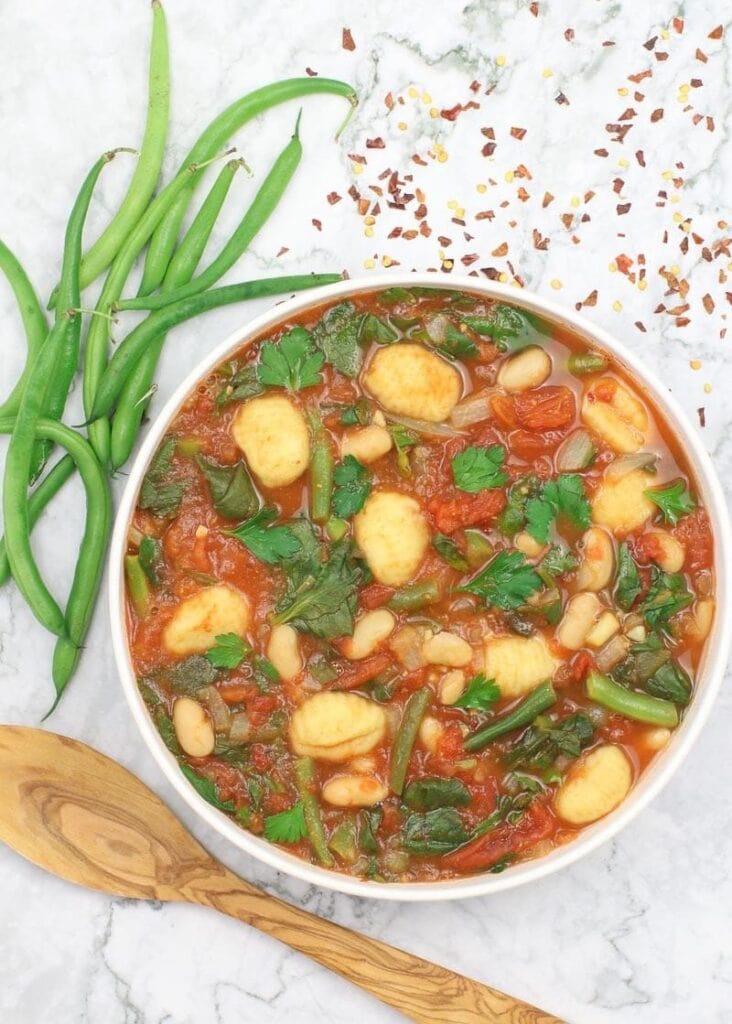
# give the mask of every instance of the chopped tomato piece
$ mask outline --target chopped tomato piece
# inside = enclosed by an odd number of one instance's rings
[[[269,715],[277,706],[278,702],[276,696],[268,694],[258,694],[248,699],[246,708],[251,724],[256,727],[263,724]]]
[[[572,678],[578,682],[582,681],[594,667],[594,661],[591,655],[587,652],[580,652],[573,660],[571,665],[572,671]]]
[[[514,825],[507,823],[500,824],[486,834],[475,839],[456,850],[444,856],[441,863],[457,871],[486,870],[508,855],[521,853],[549,835],[554,827],[554,817],[546,806],[535,801],[528,808],[518,823]]]
[[[391,665],[391,656],[385,653],[380,653],[348,666],[329,684],[329,688],[341,690],[353,689],[371,680]]]
[[[662,548],[657,535],[653,533],[645,533],[634,539],[633,548],[633,552],[634,556],[639,563],[646,565],[662,556]]]
[[[495,417],[503,427],[510,428],[516,428],[518,424],[514,403],[514,399],[510,395],[494,394],[491,399],[491,409]]]
[[[428,504],[428,508],[439,531],[449,534],[461,527],[465,527],[493,521],[503,508],[506,500],[504,490],[492,489],[473,494],[461,493],[452,497],[435,497]]]
[[[697,508],[694,512],[682,518],[671,532],[684,546],[686,550],[685,566],[690,572],[711,568],[713,560],[713,539],[707,514],[702,508]]]
[[[524,461],[530,462],[539,457],[552,454],[563,440],[564,435],[555,431],[539,434],[522,429],[511,432],[509,439],[509,450]]]
[[[258,743],[252,745],[250,749],[250,762],[253,768],[259,772],[264,772],[270,767],[270,757],[264,745]]]
[[[570,389],[564,386],[547,386],[524,392],[514,396],[514,409],[519,425],[531,431],[543,432],[569,426],[575,420],[576,406],[574,395]]]
[[[463,754],[463,736],[458,723],[451,723],[444,728],[437,743],[437,757],[448,762],[459,757]]]
[[[233,704],[247,700],[252,694],[252,688],[251,684],[243,683],[226,685],[219,689],[219,694],[226,703]]]
[[[380,607],[388,601],[394,594],[395,588],[384,585],[376,582],[372,582],[363,588],[359,596],[360,603],[363,608],[370,610]]]

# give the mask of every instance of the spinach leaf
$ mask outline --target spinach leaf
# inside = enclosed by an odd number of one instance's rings
[[[478,354],[478,349],[475,343],[457,327],[453,323],[448,321],[445,330],[443,341],[434,347],[449,360],[472,358]]]
[[[219,796],[216,784],[211,780],[201,775],[185,763],[179,761],[179,767],[184,775],[200,795],[211,804],[218,809],[230,812],[235,811],[235,806],[232,800],[222,801]]]
[[[461,321],[478,334],[492,338],[497,347],[504,351],[513,351],[535,342],[539,327],[538,322],[532,316],[504,303],[498,303],[489,314],[464,316]]]
[[[655,633],[650,633],[644,641],[633,644],[630,648],[627,657],[618,665],[613,668],[611,675],[614,680],[626,686],[643,686],[649,678],[655,674],[671,657],[670,651],[666,647],[661,637]]]
[[[405,789],[403,797],[403,801],[410,809],[418,811],[430,811],[441,807],[464,806],[471,802],[471,796],[470,792],[463,782],[457,778],[425,777],[409,783]]]
[[[251,518],[259,509],[259,500],[248,472],[243,462],[230,466],[222,466],[198,454],[196,461],[208,484],[215,508],[224,518],[241,520]]]
[[[389,344],[397,340],[397,332],[385,321],[371,313],[367,313],[363,318],[360,325],[359,340],[364,343]]]
[[[139,564],[148,579],[154,586],[159,587],[161,582],[161,573],[165,565],[161,542],[156,538],[149,536],[145,536],[140,543],[138,552]]]
[[[312,335],[313,341],[323,354],[328,362],[344,375],[352,378],[356,377],[361,369],[363,354],[359,345],[360,319],[351,303],[343,302],[329,310],[318,324],[313,328]]]
[[[679,704],[686,705],[690,700],[692,689],[692,684],[689,675],[675,659],[670,657],[646,682],[644,687],[646,691],[654,696],[672,701]]]
[[[405,819],[402,835],[402,844],[405,850],[412,854],[425,855],[446,854],[466,842],[469,837],[461,817],[454,807],[443,807],[424,813],[412,813]]]
[[[377,837],[377,833],[383,818],[383,810],[379,807],[371,809],[363,809],[359,815],[358,830],[358,840],[360,848],[366,853],[375,854],[379,853],[379,846]]]
[[[642,585],[639,572],[631,554],[627,543],[621,543],[618,550],[617,569],[615,588],[615,600],[622,610],[629,611],[642,589]]]
[[[184,491],[184,482],[167,479],[171,469],[172,460],[176,447],[176,439],[168,435],[160,446],[143,480],[138,501],[139,507],[157,516],[166,517],[174,515],[178,510]]]
[[[342,463],[335,468],[333,479],[336,486],[332,496],[332,508],[335,515],[340,518],[344,519],[359,512],[362,508],[371,490],[370,474],[367,468],[351,455],[346,455]]]
[[[171,687],[176,693],[186,695],[193,695],[200,689],[213,683],[217,677],[216,668],[202,655],[192,655],[177,663],[167,671],[166,676]]]
[[[526,507],[530,498],[537,497],[541,490],[541,482],[537,475],[530,474],[519,479],[509,490],[506,505],[497,520],[497,526],[500,532],[506,536],[511,537],[523,529],[526,519]]]
[[[234,372],[226,385],[218,394],[216,398],[216,407],[219,411],[223,406],[233,401],[243,401],[264,392],[264,385],[259,381],[258,367],[254,364],[246,364]]]
[[[505,763],[512,768],[520,767],[541,771],[549,770],[560,755],[575,759],[592,741],[594,734],[594,728],[589,717],[580,711],[557,723],[547,718],[540,718],[524,731],[505,757]]]
[[[435,533],[432,539],[433,546],[438,554],[453,568],[461,572],[466,572],[470,569],[467,560],[454,540],[450,537],[441,533]]]
[[[259,381],[266,386],[282,387],[292,391],[296,391],[319,384],[323,380],[320,373],[324,360],[323,354],[313,350],[313,344],[310,332],[299,326],[293,328],[281,336],[276,345],[268,341],[262,346],[258,371]]]
[[[152,715],[154,723],[165,745],[171,753],[177,756],[182,754],[182,750],[178,742],[173,723],[170,717],[162,708],[158,708]]]
[[[251,518],[233,530],[224,532],[235,537],[261,561],[267,564],[277,564],[295,556],[300,548],[300,543],[291,526],[268,526],[277,517],[277,510],[270,506],[265,506]]]
[[[288,589],[277,606],[277,613],[272,620],[276,624],[290,622],[297,629],[324,639],[330,639],[352,635],[355,615],[358,602],[358,588],[363,578],[363,567],[354,557],[352,543],[348,538],[331,545],[328,561],[320,564],[312,573],[305,575],[300,568],[288,581]]]
[[[693,594],[688,590],[683,573],[666,573],[652,565],[651,570],[651,584],[647,594],[639,609],[651,628],[670,633],[670,619],[676,614],[690,605],[693,600]]]

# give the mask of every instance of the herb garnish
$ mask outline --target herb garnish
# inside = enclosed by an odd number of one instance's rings
[[[289,622],[296,628],[324,639],[332,639],[352,634],[355,614],[358,602],[358,587],[363,577],[363,566],[354,558],[352,542],[347,538],[331,545],[328,561],[324,563],[304,560],[288,568],[288,589],[278,604],[276,614],[271,618],[274,624]]]
[[[684,575],[680,573],[666,573],[660,570],[655,566],[651,566],[651,584],[647,594],[639,609],[649,626],[653,629],[657,629],[670,634],[670,618],[690,605],[693,600],[693,594],[688,590]]]
[[[483,569],[471,580],[459,589],[473,593],[483,598],[486,603],[505,610],[511,610],[522,606],[533,593],[542,587],[542,580],[520,551],[502,551],[491,559]]]
[[[355,514],[361,510],[371,489],[370,474],[366,467],[351,455],[346,455],[341,465],[336,467],[333,478],[336,485],[332,498],[332,510],[337,517],[345,519]]]
[[[231,632],[215,636],[215,644],[205,653],[205,657],[215,669],[236,669],[251,652],[252,647],[236,633]]]
[[[495,703],[499,700],[501,695],[499,687],[494,680],[490,680],[481,672],[469,680],[465,691],[458,700],[451,706],[484,712],[490,710]]]
[[[680,480],[663,488],[652,488],[644,491],[644,495],[654,503],[659,509],[665,522],[675,526],[682,517],[692,512],[697,506],[696,502],[688,490],[684,481]]]
[[[547,543],[549,539],[549,531],[552,524],[559,515],[565,515],[575,526],[584,528],[589,527],[591,520],[589,503],[585,495],[583,479],[579,474],[559,474],[555,480],[547,481],[541,489],[539,496],[529,498],[526,504],[526,531],[540,543]]]
[[[290,808],[276,814],[264,817],[264,835],[271,842],[292,844],[299,841],[306,836],[307,830],[302,803],[298,802]]]
[[[617,571],[615,589],[615,598],[620,608],[625,611],[629,611],[642,589],[640,574],[626,542],[619,545],[617,563]]]
[[[320,373],[324,360],[323,354],[314,350],[310,333],[302,327],[296,327],[281,336],[277,344],[267,342],[262,346],[258,371],[259,381],[266,386],[278,386],[294,391],[319,384],[322,380]]]
[[[293,557],[300,548],[300,542],[291,527],[283,525],[270,527],[269,525],[277,516],[276,508],[265,506],[251,518],[233,530],[224,532],[235,537],[260,560],[268,564],[276,564]]]
[[[468,493],[477,493],[484,489],[497,488],[506,483],[508,476],[502,469],[506,454],[504,446],[497,444],[488,448],[471,446],[454,456],[452,460],[452,472],[456,487]]]

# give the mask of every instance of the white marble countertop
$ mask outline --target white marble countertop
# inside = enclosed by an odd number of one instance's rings
[[[724,335],[730,310],[732,191],[732,51],[728,4],[718,0],[693,3],[567,0],[475,0],[471,3],[323,3],[167,0],[173,68],[172,125],[168,175],[207,121],[236,96],[272,79],[313,71],[354,82],[363,102],[339,146],[331,140],[343,101],[315,98],[303,103],[304,162],[285,202],[229,280],[285,270],[346,269],[352,276],[387,265],[500,275],[570,305],[590,299],[587,314],[643,353],[686,407],[724,478],[732,471],[730,342]],[[187,821],[205,844],[241,874],[298,904],[531,1000],[576,1024],[726,1024],[732,1022],[732,767],[727,687],[693,754],[660,798],[616,840],[574,867],[529,888],[464,903],[403,905],[361,901],[296,884],[235,851],[197,822],[165,783],[133,726],[112,666],[106,610],[100,603],[78,675],[50,727],[88,741],[134,769]],[[301,957],[254,932],[205,910],[113,900],[60,883],[0,847],[0,1018],[4,1024],[238,1024],[243,1021],[338,1024],[397,1021],[397,1016]],[[64,218],[84,172],[101,149],[138,142],[144,112],[149,14],[142,0],[56,2],[27,0],[0,10],[0,138],[0,234],[20,256],[44,296],[57,277]],[[35,725],[48,705],[50,643],[10,586],[0,594],[0,720]],[[58,594],[66,586],[83,519],[75,483],[56,499],[38,539],[39,558]],[[164,358],[157,406],[201,353],[261,307],[221,311],[177,330]],[[292,104],[243,131],[236,142],[259,178],[282,144],[296,114]],[[8,290],[0,284],[2,390],[6,390],[21,363],[21,335]],[[372,185],[389,186],[387,170],[399,172],[407,207],[360,210],[347,192],[352,185],[373,203]],[[97,232],[131,169],[121,158],[105,174],[89,229]],[[226,218],[231,225],[254,186],[242,176],[231,195]],[[439,113],[470,101],[478,105],[446,118]],[[350,29],[356,49],[343,48],[343,28]],[[68,421],[78,422],[78,387]]]

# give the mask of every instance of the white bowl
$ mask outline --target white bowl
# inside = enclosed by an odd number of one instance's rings
[[[242,326],[212,350],[178,386],[150,428],[131,469],[118,512],[111,546],[109,592],[113,649],[122,684],[134,718],[145,741],[169,782],[206,823],[241,849],[274,868],[312,884],[358,896],[405,901],[447,900],[487,894],[522,885],[568,866],[613,837],[657,795],[687,756],[709,713],[720,686],[728,658],[730,630],[722,627],[730,621],[731,538],[724,496],[711,461],[679,405],[640,359],[605,332],[570,310],[526,292],[464,276],[441,279],[432,274],[403,274],[374,275],[364,280],[349,280],[303,293]],[[123,562],[129,525],[145,470],[172,419],[198,382],[245,344],[318,304],[393,286],[427,286],[464,290],[517,305],[581,336],[612,355],[628,368],[636,382],[648,392],[682,442],[703,502],[709,514],[715,542],[716,614],[697,681],[694,698],[667,747],[657,756],[619,809],[584,830],[571,843],[535,860],[519,864],[498,875],[484,874],[460,879],[426,883],[378,883],[365,881],[312,865],[247,832],[199,796],[180,771],[176,759],[163,744],[139,692],[128,649],[125,624]]]

